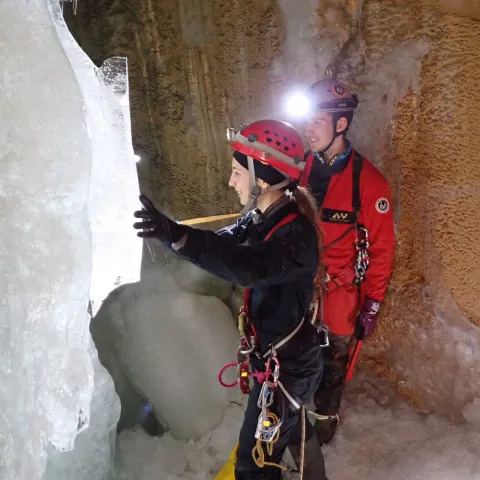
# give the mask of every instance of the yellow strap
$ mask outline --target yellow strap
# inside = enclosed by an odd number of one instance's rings
[[[220,220],[232,219],[233,220],[238,218],[242,215],[237,213],[236,214],[214,215],[216,216],[202,217],[184,220],[179,222],[180,224],[185,225],[195,225],[199,224],[212,222]]]

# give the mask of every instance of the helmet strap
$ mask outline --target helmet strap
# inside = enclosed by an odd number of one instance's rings
[[[262,193],[277,190],[287,186],[291,183],[291,179],[287,178],[285,180],[275,185],[271,185],[266,188]]]
[[[261,188],[257,185],[256,181],[257,181],[255,173],[254,161],[251,156],[247,156],[250,189],[249,198],[247,202],[241,211],[241,214],[244,215],[250,211],[254,206],[258,197],[261,193]]]
[[[325,152],[330,148],[337,137],[345,133],[345,129],[339,132],[336,130],[337,126],[338,118],[336,118],[336,115],[332,115],[332,119],[333,129],[334,132],[331,140],[327,146],[323,149],[317,152],[318,156],[323,163],[330,166],[332,162],[336,157],[337,156],[335,156],[330,159],[325,158]]]
[[[248,155],[247,157],[249,176],[250,189],[249,198],[246,204],[242,209],[241,214],[244,215],[252,210],[259,196],[263,193],[280,189],[287,186],[291,183],[290,179],[288,178],[278,184],[269,186],[263,190],[257,185],[257,177],[255,176],[255,172],[254,159]]]

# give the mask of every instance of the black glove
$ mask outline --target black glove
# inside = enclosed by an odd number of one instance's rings
[[[186,232],[186,228],[183,226],[178,224],[170,219],[158,210],[155,207],[148,197],[142,194],[139,199],[143,206],[143,210],[138,210],[134,212],[134,217],[143,219],[141,220],[143,221],[134,223],[133,227],[138,230],[137,236],[144,238],[157,238],[164,243],[170,245],[177,242],[182,239]]]

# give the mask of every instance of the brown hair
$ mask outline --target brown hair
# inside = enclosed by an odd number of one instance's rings
[[[320,228],[317,209],[315,201],[308,189],[302,187],[298,187],[293,190],[293,195],[297,204],[300,214],[306,217],[314,229],[317,235],[318,245],[318,259],[317,272],[314,283],[314,292],[313,303],[320,299],[324,273],[322,258],[322,244],[323,236]]]

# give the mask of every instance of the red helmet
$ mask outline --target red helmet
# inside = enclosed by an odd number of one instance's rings
[[[285,122],[276,120],[261,120],[252,123],[242,129],[240,132],[236,134],[231,144],[231,147],[249,157],[271,166],[293,180],[298,180],[304,168],[304,150],[301,136],[293,126]]]
[[[313,110],[317,112],[345,112],[352,111],[358,106],[358,97],[350,92],[345,86],[333,79],[324,79],[317,82],[310,86],[310,97],[313,104]]]

